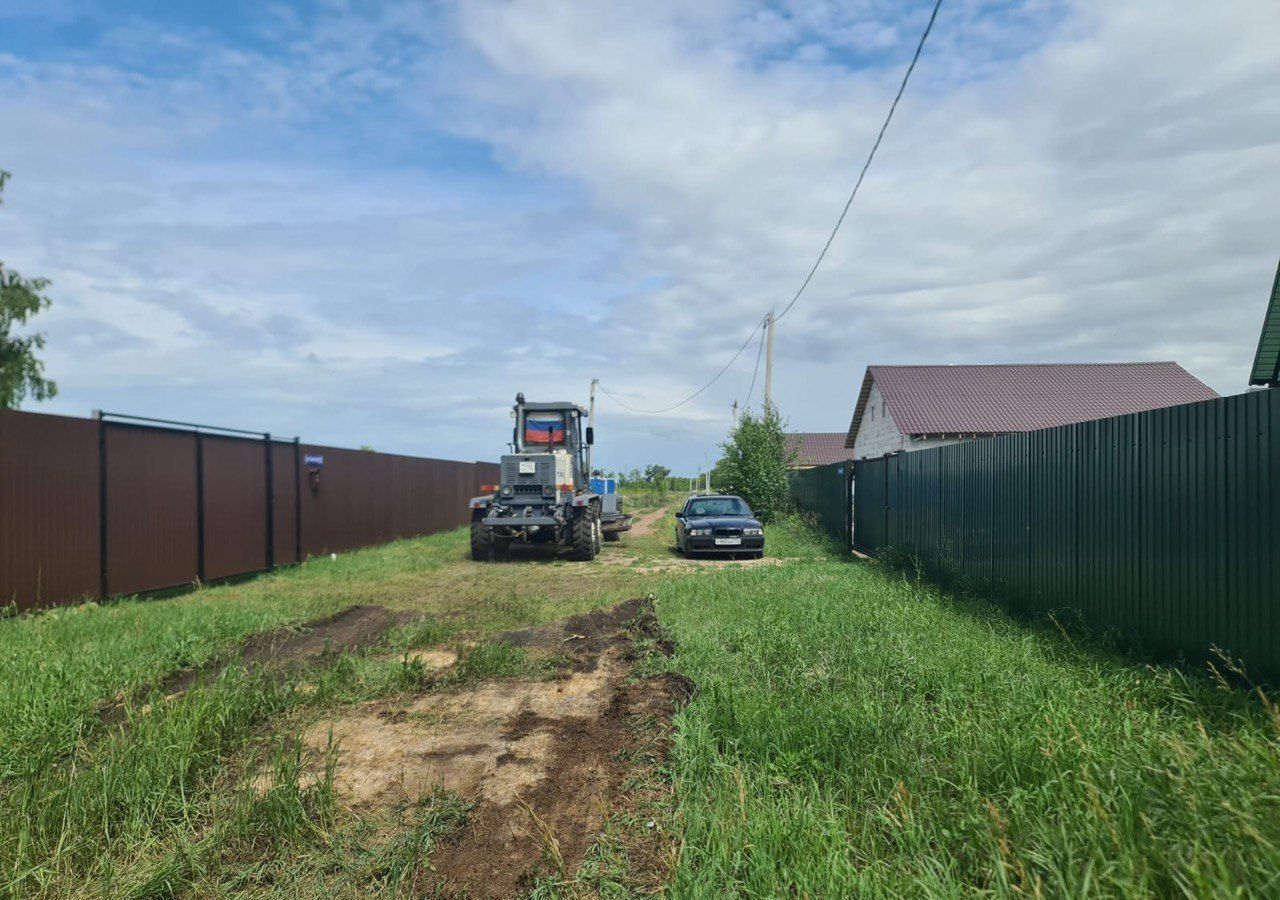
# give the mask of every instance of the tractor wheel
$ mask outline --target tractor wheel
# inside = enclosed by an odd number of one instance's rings
[[[618,542],[621,538],[621,532],[604,532],[603,538],[605,542]]]
[[[600,553],[603,543],[603,534],[601,517],[597,510],[594,516],[594,545],[596,556]]]
[[[483,524],[482,515],[475,515],[471,524],[470,538],[471,558],[478,561],[490,561],[494,558],[495,540],[492,531],[489,527]]]
[[[590,561],[596,557],[599,537],[598,524],[598,515],[594,507],[588,506],[580,509],[573,520],[572,541],[574,558],[583,561]]]

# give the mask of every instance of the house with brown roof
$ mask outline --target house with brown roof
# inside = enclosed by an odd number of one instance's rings
[[[852,452],[845,447],[846,432],[800,432],[786,434],[786,444],[791,469],[806,469],[846,461],[853,458]]]
[[[1218,394],[1174,362],[1142,362],[1138,363],[868,366],[844,445],[856,459],[873,458],[897,452],[918,450],[974,438],[1027,431],[1217,398]]]

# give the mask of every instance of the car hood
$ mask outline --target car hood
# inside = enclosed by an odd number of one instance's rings
[[[688,517],[686,520],[688,527],[714,527],[762,528],[761,522],[753,517],[741,516],[704,516],[702,517]]]

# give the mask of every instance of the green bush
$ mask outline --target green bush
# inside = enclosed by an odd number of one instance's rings
[[[759,415],[746,411],[741,415],[722,446],[724,453],[716,468],[717,488],[743,497],[762,521],[771,521],[787,511],[790,505],[788,471],[792,454],[788,453],[784,422],[774,406],[767,404]]]

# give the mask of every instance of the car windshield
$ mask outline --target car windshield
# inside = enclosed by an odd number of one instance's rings
[[[715,497],[713,498],[704,498],[690,501],[686,510],[686,514],[692,517],[715,516],[751,516],[751,510],[744,501],[736,497]]]

